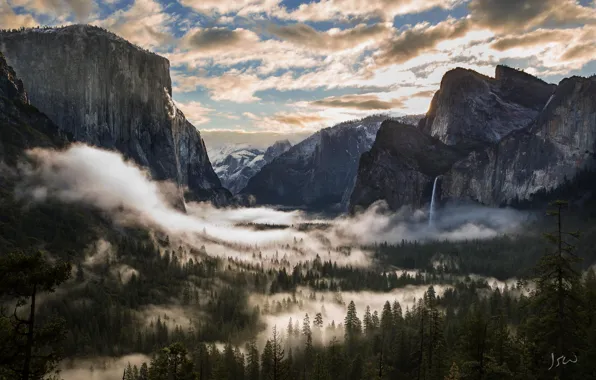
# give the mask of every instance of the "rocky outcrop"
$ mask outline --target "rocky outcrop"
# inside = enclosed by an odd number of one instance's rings
[[[171,97],[171,83],[168,60],[138,47],[114,35],[99,28],[81,25],[75,25],[56,29],[27,29],[23,31],[0,33],[0,48],[27,86],[31,103],[49,116],[51,120],[63,130],[71,134],[75,140],[110,149],[118,150],[141,165],[147,167],[155,180],[172,180],[182,187],[188,187],[187,199],[198,200],[210,200],[217,204],[224,204],[230,200],[231,194],[223,188],[209,161],[203,141],[199,133],[176,107]]]
[[[471,70],[457,68],[446,73],[442,79],[440,89],[435,93],[426,117],[420,121],[419,127],[426,133],[436,137],[445,143],[451,145],[460,145],[464,144],[476,146],[488,143],[494,143],[513,131],[525,128],[537,117],[553,92],[556,86],[544,82],[526,73],[504,66],[497,66],[495,78],[488,77]]]
[[[466,156],[466,152],[442,143],[439,139],[427,135],[414,126],[408,125],[393,121],[385,121],[381,126],[374,144],[371,150],[363,154],[360,160],[356,184],[350,200],[351,209],[366,208],[379,199],[385,200],[394,210],[404,205],[421,206],[430,198],[434,178],[450,169],[453,164]]]
[[[588,78],[572,77],[561,82],[547,105],[534,122],[527,129],[512,133],[497,144],[473,152],[465,159],[456,163],[443,179],[442,189],[445,197],[470,199],[486,204],[496,205],[509,203],[513,200],[528,200],[535,193],[552,191],[568,180],[572,180],[581,170],[594,170],[596,152],[596,78]]]
[[[213,164],[213,168],[225,187],[235,194],[239,193],[247,184],[250,179],[260,171],[263,166],[271,162],[280,155],[284,153],[291,147],[291,143],[287,140],[277,142],[266,150],[248,147],[242,147],[232,151],[222,159],[214,160]]]
[[[369,204],[384,198],[394,210],[405,205],[421,206],[429,201],[433,178],[441,175],[440,192],[443,199],[471,200],[489,205],[501,205],[530,199],[536,194],[553,191],[582,172],[596,170],[596,77],[588,78],[574,77],[562,80],[558,86],[548,85],[526,74],[504,67],[498,67],[495,80],[467,70],[457,69],[446,74],[426,116],[419,124],[420,137],[410,130],[388,124],[382,127],[373,149],[362,157],[357,183],[351,201],[352,209]],[[421,143],[432,136],[446,144]]]
[[[251,179],[241,193],[254,195],[258,204],[269,204],[308,208],[317,210],[346,209],[356,178],[360,155],[371,148],[381,123],[387,117],[377,116],[357,121],[344,123],[328,128],[323,129],[297,144],[265,166]]]

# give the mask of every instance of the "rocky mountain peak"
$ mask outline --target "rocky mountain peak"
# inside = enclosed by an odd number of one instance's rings
[[[267,163],[271,161],[278,156],[284,153],[292,147],[292,145],[289,140],[286,139],[277,141],[264,152],[264,158]]]
[[[448,71],[442,79],[440,88],[433,97],[429,111],[418,127],[424,132],[438,138],[447,145],[457,145],[476,146],[488,143],[496,143],[513,131],[527,127],[544,107],[556,87],[521,71],[502,66],[496,68],[495,79],[467,69],[459,68]]]

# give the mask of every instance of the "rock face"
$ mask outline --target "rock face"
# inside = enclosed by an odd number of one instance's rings
[[[495,78],[491,78],[470,70],[458,68],[447,72],[442,79],[440,88],[435,94],[426,117],[420,123],[420,128],[426,133],[436,137],[448,145],[465,144],[474,145],[499,142],[503,137],[513,131],[525,128],[537,117],[553,92],[556,86],[548,84],[528,74],[503,66],[497,66]]]
[[[269,204],[308,208],[317,210],[338,209],[346,208],[355,182],[360,155],[370,149],[375,139],[376,134],[385,116],[376,116],[357,121],[344,123],[328,128],[323,129],[297,144],[265,166],[251,179],[241,193],[254,195],[258,204]]]
[[[0,33],[0,48],[27,86],[31,103],[47,114],[56,125],[73,136],[75,140],[110,149],[118,150],[141,165],[149,168],[155,180],[172,180],[182,187],[188,186],[187,199],[200,200],[210,200],[217,204],[226,204],[232,195],[223,188],[209,161],[203,141],[199,133],[176,107],[171,97],[171,83],[168,60],[139,48],[124,40],[99,28],[79,25],[55,29],[29,29],[22,31]]]
[[[506,204],[514,200],[526,200],[539,191],[551,191],[568,180],[572,180],[581,170],[594,170],[596,161],[596,78],[587,78],[573,77],[561,81],[551,99],[542,112],[528,128],[513,133],[495,145],[471,152],[466,159],[456,163],[446,174],[443,181],[443,196],[469,199],[492,205]]]
[[[361,158],[357,183],[351,198],[351,208],[365,207],[380,199],[385,199],[394,210],[405,205],[420,206],[429,202],[433,179],[441,175],[440,192],[443,198],[471,200],[489,205],[503,205],[519,200],[530,200],[534,194],[552,191],[581,172],[596,170],[596,77],[586,78],[574,77],[562,80],[558,86],[549,85],[523,73],[499,65],[495,80],[470,71],[457,69],[446,74],[425,119],[420,121],[418,131],[426,137],[417,136],[412,130],[388,123],[382,127],[373,149]],[[419,144],[432,136],[446,144],[430,143]]]
[[[389,205],[396,209],[403,205],[411,205],[419,208],[431,194],[434,178],[450,169],[453,164],[466,156],[465,152],[444,144],[438,139],[424,133],[414,126],[388,120],[382,123],[373,146],[371,150],[363,154],[360,160],[356,183],[350,199],[350,204],[353,209],[365,208],[380,199],[386,200]]]
[[[66,144],[69,140],[67,135],[60,132],[57,126],[41,112],[28,103],[28,97],[21,80],[17,78],[15,71],[7,64],[4,55],[0,52],[0,191],[9,182],[11,170],[6,168],[14,167],[22,153],[24,149],[35,147],[57,147]]]
[[[224,157],[213,162],[213,168],[225,187],[235,194],[239,193],[247,184],[250,179],[260,171],[263,166],[271,162],[280,155],[286,152],[291,147],[291,143],[287,140],[277,142],[266,150],[248,147],[241,147],[234,150],[229,153]]]

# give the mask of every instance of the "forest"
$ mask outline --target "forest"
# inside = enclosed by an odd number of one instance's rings
[[[282,257],[266,265],[210,256],[205,250],[174,245],[166,235],[153,238],[147,231],[126,229],[83,249],[86,239],[62,244],[67,237],[57,226],[38,229],[50,243],[47,250],[30,249],[32,236],[2,236],[11,252],[0,257],[2,316],[0,320],[0,379],[62,378],[82,358],[107,358],[142,352],[148,359],[143,363],[125,365],[121,374],[124,379],[406,379],[596,379],[596,275],[592,267],[596,236],[592,219],[572,217],[566,202],[553,202],[549,218],[535,225],[535,231],[517,235],[505,235],[486,240],[383,243],[366,247],[376,255],[373,267],[343,266],[319,256],[292,266]],[[154,305],[172,305],[173,298],[178,309],[154,310]],[[336,247],[342,254],[350,255],[350,247]],[[96,253],[90,259],[85,251],[90,249]],[[88,370],[101,371],[102,363]]]

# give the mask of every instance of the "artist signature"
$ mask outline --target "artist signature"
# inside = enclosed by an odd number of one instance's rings
[[[550,370],[554,367],[559,367],[560,364],[566,365],[569,363],[577,363],[577,357],[574,352],[573,355],[576,358],[573,360],[569,359],[568,361],[564,355],[561,355],[556,361],[556,366],[554,365],[555,363],[555,357],[553,352],[551,355],[552,359],[552,363],[550,368],[548,369]]]

